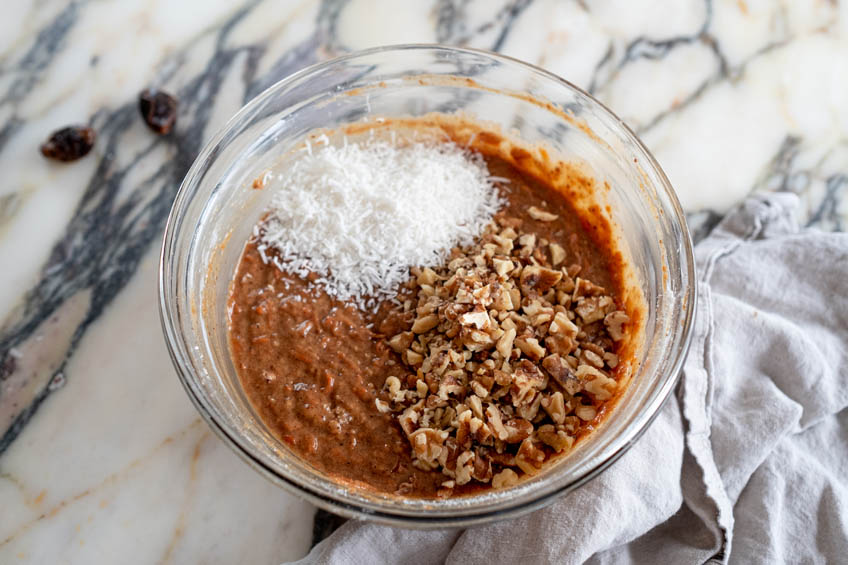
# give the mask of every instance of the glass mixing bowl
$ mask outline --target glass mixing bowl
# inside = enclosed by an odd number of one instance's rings
[[[270,480],[313,503],[338,514],[403,526],[436,527],[468,525],[509,517],[533,510],[582,485],[620,457],[645,431],[675,385],[687,349],[696,296],[693,251],[683,212],[669,181],[651,154],[622,121],[584,91],[548,72],[513,59],[481,51],[438,46],[409,45],[372,49],[318,64],[285,78],[248,103],[201,151],[182,184],[167,223],[160,264],[160,308],[165,337],[177,372],[190,398],[212,429],[241,457]],[[643,344],[632,382],[602,426],[555,464],[515,487],[445,500],[421,500],[378,494],[340,484],[305,464],[276,439],[258,418],[240,386],[228,349],[226,310],[229,285],[245,243],[269,201],[271,191],[251,189],[252,180],[262,175],[318,128],[333,128],[376,117],[420,116],[431,112],[460,113],[494,125],[529,144],[540,143],[562,158],[579,162],[610,189],[603,194],[647,304]]]

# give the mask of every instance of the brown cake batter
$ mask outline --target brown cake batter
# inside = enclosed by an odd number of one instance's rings
[[[401,357],[387,345],[387,338],[410,328],[415,313],[404,313],[396,304],[384,303],[376,314],[365,313],[348,303],[338,301],[297,276],[287,274],[261,260],[255,241],[247,244],[232,285],[230,303],[230,332],[232,355],[243,386],[256,411],[273,433],[297,454],[319,470],[341,480],[381,492],[420,497],[434,497],[446,477],[436,470],[425,471],[413,466],[409,442],[392,413],[381,413],[375,406],[375,399],[385,398],[384,385],[388,376],[406,373]],[[577,214],[563,194],[497,156],[485,156],[491,175],[509,179],[508,188],[499,187],[509,204],[498,216],[522,219],[522,230],[562,245],[567,255],[566,263],[581,266],[580,276],[606,288],[620,306],[621,295],[620,258],[605,235],[594,230]],[[527,213],[531,206],[544,208],[557,214],[556,221],[537,221]],[[454,490],[452,494],[466,494],[491,486],[473,481]]]

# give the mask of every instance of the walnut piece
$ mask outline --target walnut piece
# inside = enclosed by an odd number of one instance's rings
[[[565,259],[566,254],[564,248],[558,244],[554,243],[549,244],[549,248],[551,255],[551,264],[555,267],[561,264]]]
[[[610,313],[605,316],[604,321],[610,336],[613,340],[618,341],[622,340],[625,336],[625,333],[623,329],[624,324],[629,323],[629,318],[625,312],[619,310]]]
[[[556,284],[562,277],[562,272],[549,269],[542,267],[531,265],[523,269],[521,274],[520,281],[521,288],[523,292],[528,293],[534,290],[540,294],[544,293]]]
[[[530,206],[527,211],[528,213],[533,219],[544,222],[550,222],[556,220],[558,217],[558,215],[551,213],[545,211],[534,206]]]
[[[424,333],[432,329],[438,325],[440,319],[434,314],[429,314],[422,317],[417,318],[413,324],[412,328],[412,332],[418,334]]]
[[[494,475],[491,483],[494,488],[507,488],[518,483],[519,477],[516,472],[509,468],[505,468],[504,470]]]

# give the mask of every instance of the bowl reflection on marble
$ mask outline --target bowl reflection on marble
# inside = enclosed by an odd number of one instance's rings
[[[684,215],[667,178],[645,147],[617,117],[582,90],[543,70],[509,58],[470,49],[412,45],[372,49],[318,64],[285,78],[250,102],[201,151],[179,190],[167,224],[160,264],[160,305],[164,332],[175,366],[186,391],[211,428],[245,461],[277,484],[335,513],[398,525],[428,527],[468,525],[514,516],[535,509],[583,484],[619,458],[647,428],[676,383],[687,347],[695,300],[694,260]],[[391,496],[339,483],[302,462],[271,434],[251,407],[241,387],[229,354],[226,315],[229,286],[245,242],[270,200],[269,190],[251,190],[251,180],[279,166],[280,157],[298,146],[311,131],[386,117],[419,116],[433,112],[459,113],[495,126],[528,144],[543,144],[551,153],[589,169],[596,180],[609,185],[603,196],[647,304],[638,368],[612,414],[568,455],[516,486],[470,496],[435,500]]]

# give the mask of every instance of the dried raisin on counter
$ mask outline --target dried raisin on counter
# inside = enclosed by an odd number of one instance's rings
[[[169,133],[172,129],[176,121],[177,111],[177,101],[175,97],[161,90],[146,89],[139,94],[139,106],[142,116],[149,127],[155,132],[162,135]]]
[[[62,128],[52,133],[46,142],[41,145],[40,149],[42,154],[48,158],[65,162],[74,161],[84,156],[90,151],[94,144],[96,137],[94,130],[87,126],[77,126],[79,125]]]

